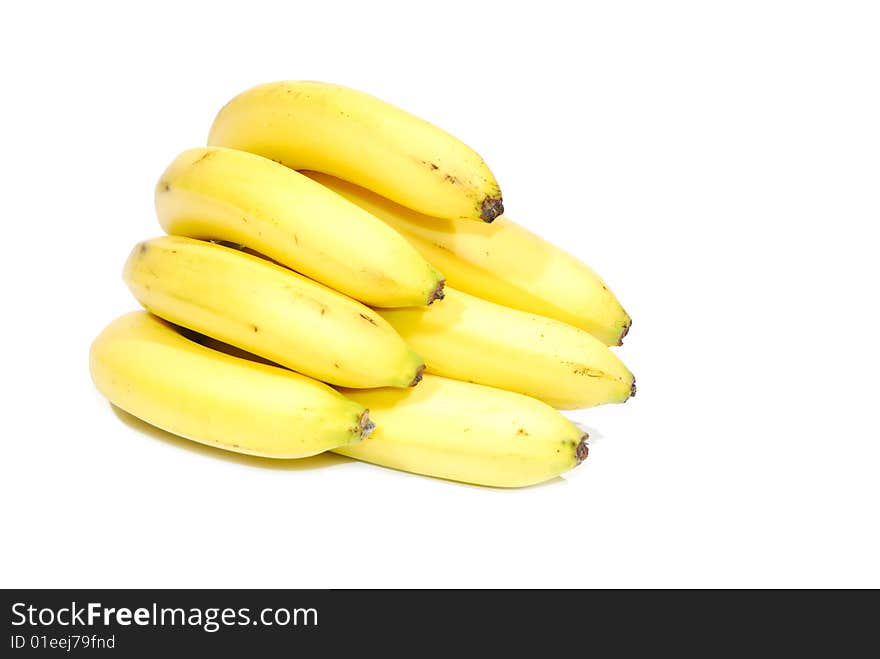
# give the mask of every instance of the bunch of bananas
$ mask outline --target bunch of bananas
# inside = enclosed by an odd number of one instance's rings
[[[124,266],[124,279],[144,309],[115,319],[91,344],[90,370],[97,387],[113,404],[154,425],[193,440],[244,454],[296,459],[329,450],[372,463],[437,477],[499,487],[525,486],[552,478],[579,464],[587,455],[586,435],[557,410],[624,402],[636,392],[633,375],[607,346],[620,344],[631,320],[601,278],[581,262],[504,217],[500,188],[484,161],[465,144],[431,124],[371,96],[341,86],[315,82],[280,82],[255,87],[233,98],[215,117],[206,147],[185,150],[164,170],[155,189],[156,212],[167,235],[137,243]]]

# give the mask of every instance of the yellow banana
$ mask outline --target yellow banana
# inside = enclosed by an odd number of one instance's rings
[[[156,210],[161,225],[168,233],[196,238],[224,240],[244,245],[353,298],[375,306],[389,307],[425,305],[442,296],[443,277],[398,233],[359,207],[334,194],[297,172],[260,156],[224,148],[209,147],[187,150],[176,158],[162,175],[155,189]]]
[[[357,445],[338,448],[333,451],[347,456],[388,467],[436,477],[495,487],[516,487],[530,485],[556,477],[580,463],[587,455],[586,436],[566,418],[545,404],[522,395],[488,387],[427,375],[419,386],[409,390],[377,389],[373,390],[343,391],[350,399],[369,408],[377,426],[371,437]]]
[[[377,98],[343,86],[318,82],[288,81],[260,85],[238,95],[220,110],[211,128],[208,143],[252,152],[277,161],[291,168],[322,171],[356,183],[427,215],[490,222],[503,212],[500,189],[492,173],[477,153],[457,139],[433,125]]]
[[[635,382],[632,374],[609,348],[587,332],[558,321],[512,309],[448,288],[443,303],[430,307],[378,311],[426,361],[426,372],[522,393],[561,409],[571,409],[626,401],[635,391]]]
[[[276,458],[299,458],[361,441],[373,428],[366,409],[320,382],[284,369],[230,356],[207,348],[187,339],[166,322],[145,312],[133,312],[116,319],[94,340],[90,352],[90,371],[97,388],[115,405],[145,421],[173,433],[202,443],[237,452]]]
[[[304,374],[329,383],[352,387],[409,386],[419,381],[424,362],[379,315],[364,305],[276,264],[234,249],[185,237],[165,236],[140,243],[133,249],[124,269],[124,278],[137,299],[146,309],[172,322],[231,344]]]
[[[310,177],[333,190],[386,222],[401,233],[435,266],[442,270],[449,285],[467,293],[510,307],[560,320],[589,332],[608,345],[619,345],[631,326],[630,318],[606,284],[587,266],[571,255],[503,216],[489,226],[457,220],[440,220],[421,215],[356,185],[318,172],[304,172]]]

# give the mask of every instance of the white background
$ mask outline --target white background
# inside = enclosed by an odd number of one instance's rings
[[[2,180],[3,391],[1,586],[188,587],[543,586],[612,587],[880,586],[878,527],[878,221],[880,217],[880,26],[875,2],[474,2],[408,3],[256,2],[236,3],[18,3],[0,9]],[[89,342],[114,316],[136,307],[119,274],[133,243],[161,232],[151,209],[154,181],[178,151],[203,143],[214,114],[231,96],[258,82],[295,78],[335,81],[371,92],[440,125],[479,150],[502,183],[508,215],[580,255],[607,279],[635,320],[620,354],[637,375],[640,395],[630,403],[577,414],[599,433],[587,463],[557,482],[519,491],[483,489],[394,472],[332,456],[281,464],[229,455],[172,437],[114,413],[91,385],[86,362]]]

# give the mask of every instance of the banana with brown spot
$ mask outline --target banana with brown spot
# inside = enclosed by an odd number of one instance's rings
[[[140,303],[148,310],[169,321],[238,347],[286,367],[328,383],[358,388],[389,386],[406,387],[417,383],[424,367],[423,361],[377,313],[360,303],[272,262],[225,246],[178,236],[164,236],[140,243],[132,251],[124,268],[124,279]]]
[[[379,310],[384,319],[390,323],[407,342],[425,358],[428,373],[491,386],[529,395],[560,409],[572,409],[626,401],[635,391],[635,381],[631,372],[607,346],[585,331],[555,320],[505,307],[449,288],[444,303],[427,308]]]
[[[553,318],[588,331],[607,345],[619,345],[630,328],[630,318],[608,286],[593,270],[573,256],[503,216],[488,226],[460,220],[440,220],[422,215],[351,183],[317,172],[304,173],[387,223],[406,237],[424,257],[443,272],[448,285],[470,294],[516,309]]]
[[[140,311],[127,314],[113,321],[94,341],[90,350],[90,372],[99,391],[115,405],[149,423],[180,436],[208,445],[236,452],[275,458],[299,458],[360,442],[374,428],[365,407],[346,398],[325,384],[285,369],[231,356],[208,348],[186,338],[168,323],[146,312]]]
[[[427,375],[419,386],[408,390],[379,389],[371,390],[340,390],[350,399],[368,408],[377,425],[371,436],[359,444],[333,449],[337,453],[387,467],[435,477],[494,487],[522,487],[555,478],[578,465],[587,457],[586,435],[560,413],[540,401],[518,394],[489,387]]]
[[[364,210],[297,172],[260,156],[230,149],[210,147],[187,150],[179,155],[163,173],[155,189],[156,212],[162,226],[169,234],[238,243],[364,303],[386,307],[425,305],[442,296],[443,275],[434,268],[397,232]]]
[[[320,171],[354,182],[408,207],[431,216],[491,222],[503,212],[501,193],[496,179],[481,157],[461,141],[432,124],[374,96],[339,85],[309,81],[285,81],[259,85],[238,95],[220,110],[211,128],[208,143],[256,153],[294,168]]]

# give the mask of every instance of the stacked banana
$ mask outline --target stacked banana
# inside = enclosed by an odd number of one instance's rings
[[[636,393],[633,375],[607,346],[619,344],[631,325],[629,317],[601,279],[583,263],[504,217],[500,188],[483,160],[469,147],[433,125],[366,94],[336,85],[313,82],[283,82],[258,86],[235,97],[217,114],[206,147],[185,150],[162,174],[155,189],[156,211],[166,235],[136,244],[125,265],[123,278],[146,311],[132,312],[112,322],[91,345],[90,370],[97,387],[113,404],[148,422],[183,437],[233,451],[277,458],[298,458],[329,450],[376,464],[442,478],[498,487],[524,486],[553,478],[579,464],[587,455],[586,435],[557,410],[623,402]]]

